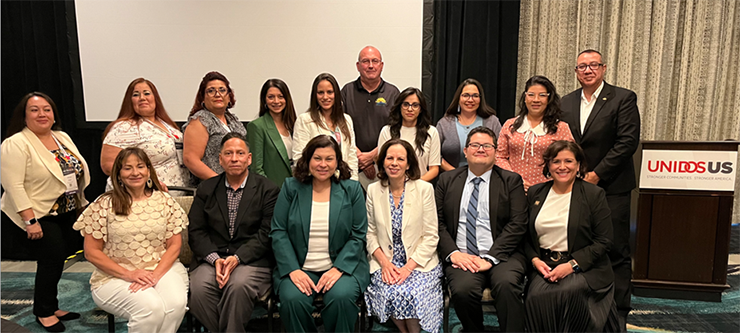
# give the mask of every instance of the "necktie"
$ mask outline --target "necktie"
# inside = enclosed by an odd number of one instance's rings
[[[466,227],[466,238],[467,248],[468,254],[479,255],[479,252],[476,239],[476,222],[478,215],[477,206],[478,208],[478,203],[479,185],[482,181],[483,178],[477,177],[472,180],[474,187],[472,192],[467,210],[466,219],[467,224]]]

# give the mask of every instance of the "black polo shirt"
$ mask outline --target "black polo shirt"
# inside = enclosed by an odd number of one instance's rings
[[[365,152],[373,150],[377,145],[379,134],[382,129],[388,122],[389,112],[400,92],[396,86],[381,79],[381,83],[375,91],[369,92],[363,87],[359,77],[357,80],[346,84],[341,91],[344,107],[344,111],[352,117],[354,126],[356,145],[360,151]]]

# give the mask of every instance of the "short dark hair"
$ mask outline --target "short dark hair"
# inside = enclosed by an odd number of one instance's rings
[[[468,135],[466,139],[465,146],[466,148],[469,144],[471,139],[474,134],[482,133],[488,135],[492,138],[494,149],[497,147],[497,139],[494,132],[489,128],[484,126],[480,126],[471,130]]]
[[[25,95],[19,102],[15,108],[9,122],[6,133],[5,138],[9,137],[23,130],[26,126],[25,122],[26,114],[26,107],[29,99],[36,97],[40,97],[46,100],[51,106],[55,122],[50,129],[55,130],[61,130],[61,119],[59,115],[57,107],[53,100],[46,94],[39,92],[32,92]]]
[[[411,180],[415,180],[420,179],[421,175],[419,168],[419,164],[413,148],[410,143],[402,139],[391,139],[382,145],[378,154],[377,167],[378,165],[378,174],[377,176],[383,186],[388,186],[388,176],[384,167],[384,161],[387,155],[388,150],[391,146],[400,145],[406,150],[407,158],[409,169],[405,172],[408,179]]]
[[[543,154],[543,176],[550,178],[549,164],[561,151],[568,150],[572,152],[580,166],[578,171],[579,173],[578,178],[583,178],[587,171],[587,167],[585,159],[585,155],[581,147],[577,144],[573,142],[564,140],[553,141]]]
[[[222,150],[226,142],[231,139],[236,138],[242,140],[245,144],[247,148],[248,152],[250,149],[249,143],[245,136],[239,133],[235,132],[228,132],[222,139],[220,145],[220,150]]]
[[[339,170],[339,177],[335,174],[330,177],[333,181],[338,182],[342,180],[351,178],[351,171],[349,165],[344,161],[340,147],[336,140],[331,136],[327,135],[318,135],[310,140],[307,144],[302,153],[301,158],[297,161],[293,170],[293,177],[299,181],[306,184],[310,183],[312,181],[313,177],[310,172],[309,163],[316,149],[330,147],[335,151],[337,162],[337,170]]]

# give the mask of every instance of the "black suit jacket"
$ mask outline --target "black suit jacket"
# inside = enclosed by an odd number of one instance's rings
[[[491,173],[489,192],[489,211],[494,243],[488,254],[502,261],[507,261],[512,253],[518,248],[527,228],[527,213],[526,200],[521,175],[494,166]],[[434,193],[438,212],[439,228],[439,235],[438,252],[442,261],[446,263],[446,259],[454,250],[459,250],[456,244],[461,201],[468,172],[468,167],[466,166],[441,174]]]
[[[191,266],[191,270],[198,266],[209,253],[216,252],[222,256],[237,254],[241,263],[261,267],[274,267],[274,259],[271,249],[271,243],[269,239],[270,225],[279,190],[276,185],[263,176],[253,173],[249,173],[237,214],[233,239],[229,236],[228,227],[229,223],[225,179],[225,172],[202,182],[198,187],[188,216],[190,223],[188,228],[189,236],[189,243],[195,259],[195,264]]]
[[[608,255],[609,250],[612,244],[613,230],[610,213],[604,190],[597,186],[577,178],[573,186],[569,210],[567,234],[568,252],[577,261],[589,286],[594,290],[604,288],[615,280]],[[551,181],[530,187],[527,198],[530,210],[528,235],[525,249],[528,260],[540,256],[539,238],[535,229],[535,221],[554,183]],[[539,274],[535,270],[534,274]]]
[[[568,123],[575,140],[584,150],[588,171],[594,171],[601,179],[598,185],[602,187],[608,195],[628,192],[636,186],[635,172],[632,157],[638,146],[640,135],[640,118],[636,102],[637,98],[634,92],[626,89],[613,86],[605,82],[602,90],[587,121],[583,133],[581,130],[580,111],[581,95],[582,89],[578,89],[562,98],[561,105],[563,111],[562,120]]]

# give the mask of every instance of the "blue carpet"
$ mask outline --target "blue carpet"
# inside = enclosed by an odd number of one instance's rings
[[[645,328],[670,331],[693,332],[740,332],[740,275],[737,271],[728,275],[728,283],[733,287],[723,294],[721,303],[633,297],[633,310],[628,319],[629,324]],[[107,332],[107,323],[106,314],[96,308],[89,290],[89,282],[90,273],[64,273],[59,286],[59,299],[61,308],[82,313],[82,319],[65,322],[68,332]],[[2,306],[0,310],[2,318],[15,322],[32,332],[46,332],[34,320],[32,312],[32,304],[34,273],[0,273],[2,296]],[[254,318],[262,318],[250,321],[250,328],[257,332],[266,331],[265,309],[256,308]],[[498,331],[498,324],[495,314],[486,312],[485,317],[485,324],[488,331]],[[375,323],[371,331],[396,332],[395,326],[391,322],[384,324]],[[450,327],[452,332],[459,332],[461,327],[453,309],[450,310]],[[116,318],[116,332],[127,332],[126,319]],[[631,329],[630,332],[647,332],[651,330]],[[179,330],[185,332],[185,324]]]

